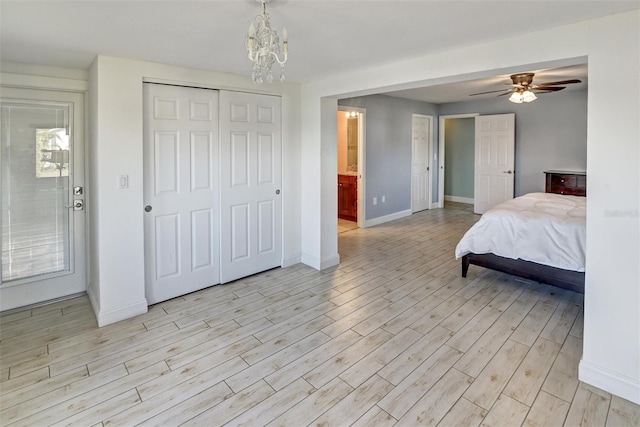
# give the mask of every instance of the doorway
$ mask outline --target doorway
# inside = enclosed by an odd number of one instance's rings
[[[2,267],[0,275],[0,311],[26,306],[86,291],[84,189],[84,95],[80,93],[11,88],[1,88],[0,92],[1,104],[1,147],[0,156],[2,192],[0,216],[2,224],[0,239],[2,250]]]
[[[439,182],[438,207],[444,207],[444,202],[455,202],[473,205],[475,213],[482,213],[500,202],[513,198],[514,193],[513,189],[514,149],[514,114],[490,115],[482,116],[476,113],[471,114],[449,115],[439,116]]]
[[[473,173],[475,150],[475,117],[479,116],[478,112],[469,114],[449,115],[439,116],[438,177],[438,207],[443,208],[446,201],[473,204],[474,178]],[[453,141],[456,149],[452,149],[451,138],[458,139],[458,135],[463,142],[459,144]],[[451,124],[458,124],[453,130]],[[470,135],[465,131],[469,127]],[[454,176],[457,181],[454,183]]]
[[[338,233],[349,231],[364,226],[364,171],[365,167],[364,158],[365,133],[364,129],[365,109],[350,107],[339,107],[337,114],[337,133],[338,175],[337,179],[338,187]]]

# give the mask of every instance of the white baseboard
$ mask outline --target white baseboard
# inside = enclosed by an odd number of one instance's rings
[[[98,326],[101,327],[145,313],[148,311],[148,307],[146,299],[114,310],[106,311],[99,311],[96,315],[98,322]]]
[[[474,204],[474,199],[472,198],[468,198],[455,196],[445,195],[444,197],[445,201],[457,202],[462,203],[470,204]]]
[[[411,209],[406,210],[387,215],[371,219],[365,221],[365,227],[370,227],[381,224],[398,219],[406,217],[412,215]]]
[[[292,256],[284,257],[281,264],[282,268],[286,268],[300,263],[301,261],[301,254],[299,253],[297,254]]]
[[[91,307],[97,320],[100,309],[98,297],[94,294],[93,288],[88,283],[87,289],[87,293]]]
[[[581,359],[579,366],[579,380],[601,389],[637,404],[640,404],[640,380],[627,377],[611,371]]]
[[[335,254],[334,256],[322,260],[320,270],[324,270],[331,267],[338,266],[340,263],[340,258],[339,254]]]
[[[323,260],[308,254],[302,253],[300,262],[313,268],[320,271],[325,269],[339,265],[340,261],[339,254],[336,254]]]

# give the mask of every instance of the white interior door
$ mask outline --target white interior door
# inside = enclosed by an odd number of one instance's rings
[[[475,120],[475,162],[474,185],[474,212],[480,214],[485,212],[494,206],[507,200],[513,199],[514,195],[515,132],[515,113],[498,115],[477,116]]]
[[[281,157],[281,99],[277,97],[236,92],[220,91],[221,177],[221,282],[224,283],[281,265],[282,251]]]
[[[74,210],[74,200],[83,205],[86,191],[84,185],[84,94],[78,93],[9,88],[0,88],[0,135],[1,197],[0,201],[2,264],[0,275],[0,311],[21,307],[86,291],[85,222],[84,206]],[[79,187],[75,196],[74,187]]]
[[[219,208],[218,189],[219,185],[218,156],[218,91],[154,84],[144,84],[144,177],[145,275],[146,297],[150,305],[162,301],[219,283]]]
[[[411,187],[412,195],[412,212],[416,212],[430,208],[431,194],[430,168],[432,148],[432,117],[423,115],[412,114],[412,164],[411,173],[412,183]]]

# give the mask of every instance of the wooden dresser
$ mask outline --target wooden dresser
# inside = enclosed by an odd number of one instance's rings
[[[351,221],[357,221],[357,176],[353,175],[348,175],[338,174],[338,216],[339,218]]]
[[[586,196],[586,173],[584,172],[554,170],[544,171],[546,178],[545,192],[550,193],[562,194],[580,196]]]

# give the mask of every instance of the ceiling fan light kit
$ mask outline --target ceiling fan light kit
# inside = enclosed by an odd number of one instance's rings
[[[568,84],[581,83],[581,81],[576,79],[536,84],[533,84],[534,73],[519,73],[510,76],[512,83],[511,88],[477,93],[471,94],[470,96],[492,93],[502,92],[498,96],[502,96],[511,94],[508,100],[518,104],[531,102],[537,99],[536,93],[546,93],[559,91],[565,89],[565,86],[558,86]]]
[[[269,15],[266,11],[266,6],[267,0],[255,0],[262,4],[262,14],[255,17],[250,24],[245,42],[249,60],[253,62],[252,73],[252,79],[255,83],[262,84],[266,79],[267,83],[273,83],[272,65],[277,62],[280,66],[280,82],[285,81],[284,66],[288,58],[288,31],[283,26],[282,35],[283,42],[281,50],[279,37],[276,30],[272,29],[269,20]]]
[[[537,97],[534,93],[528,90],[520,90],[522,91],[517,91],[512,93],[508,100],[514,103],[528,103],[533,101],[538,98]]]

